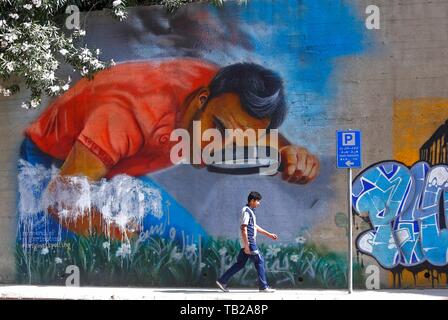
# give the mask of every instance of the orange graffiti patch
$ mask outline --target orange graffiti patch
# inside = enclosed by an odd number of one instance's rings
[[[419,160],[419,151],[421,147],[432,135],[448,118],[448,99],[436,98],[431,99],[415,99],[397,100],[394,105],[393,116],[393,160],[400,161],[410,166]]]

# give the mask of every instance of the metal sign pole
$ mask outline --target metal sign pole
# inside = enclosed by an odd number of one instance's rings
[[[346,130],[336,130],[336,137],[337,161],[337,168],[346,169],[348,170],[348,211],[348,252],[347,274],[348,290],[349,295],[353,292],[353,229],[352,200],[352,168],[362,168],[361,153],[361,131],[357,130],[348,129]]]
[[[348,244],[349,256],[348,261],[349,259],[348,274],[348,287],[349,293],[350,295],[353,291],[353,247],[352,249],[353,241],[352,237],[353,233],[352,226],[353,226],[352,203],[352,169],[348,167],[348,221],[349,225],[348,232],[349,234],[348,239],[349,243]]]

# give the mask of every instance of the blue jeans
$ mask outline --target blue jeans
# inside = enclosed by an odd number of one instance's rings
[[[265,269],[265,263],[263,258],[260,253],[254,254],[245,254],[244,249],[241,249],[237,257],[236,263],[225,272],[218,280],[221,284],[226,285],[229,281],[231,277],[239,271],[243,269],[248,259],[250,258],[254,265],[258,274],[259,289],[264,289],[268,287]]]

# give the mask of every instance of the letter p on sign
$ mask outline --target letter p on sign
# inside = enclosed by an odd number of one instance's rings
[[[355,146],[356,142],[355,137],[355,133],[343,133],[342,141],[342,145],[345,146]]]

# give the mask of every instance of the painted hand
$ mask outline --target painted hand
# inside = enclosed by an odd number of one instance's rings
[[[320,161],[316,156],[312,154],[305,148],[293,145],[288,145],[280,149],[281,159],[281,167],[283,172],[282,176],[284,180],[286,180],[291,183],[304,184],[308,183],[315,179],[319,173],[320,167]]]

